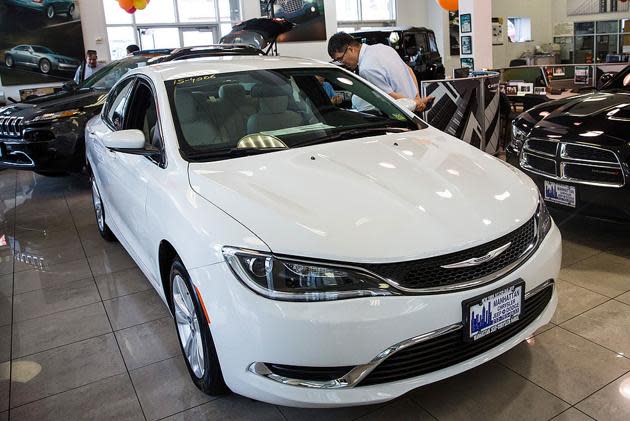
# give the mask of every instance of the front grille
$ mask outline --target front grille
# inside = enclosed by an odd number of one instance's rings
[[[480,279],[497,273],[519,260],[527,251],[531,250],[537,238],[535,216],[526,223],[516,230],[498,239],[477,247],[454,253],[431,258],[398,263],[376,264],[361,265],[366,269],[396,283],[404,288],[415,289],[436,288],[460,284]],[[441,267],[484,256],[510,242],[511,246],[496,258],[480,265],[471,267],[446,269]]]
[[[18,117],[4,116],[0,118],[0,135],[4,136],[13,137],[22,137],[23,123],[24,117]]]
[[[297,366],[274,364],[267,363],[265,364],[270,371],[279,376],[288,378],[309,381],[330,381],[340,379],[353,369],[353,366],[327,367],[313,367]]]
[[[594,146],[532,138],[527,140],[524,145],[520,160],[521,167],[532,172],[558,180],[581,184],[592,184],[607,187],[621,187],[625,185],[625,176],[619,160],[615,152],[613,151]]]
[[[572,144],[565,144],[563,150],[562,157],[570,159],[596,162],[617,163],[617,157],[613,152],[598,148],[588,146]]]
[[[437,371],[468,360],[488,351],[513,337],[530,325],[545,309],[551,300],[553,292],[553,284],[525,300],[520,319],[516,322],[494,333],[474,342],[464,342],[462,329],[457,330],[411,346],[394,354],[385,360],[360,382],[358,386],[366,386],[398,381]]]
[[[283,11],[288,14],[292,14],[301,11],[304,5],[304,1],[302,0],[279,0],[278,3],[282,8]]]

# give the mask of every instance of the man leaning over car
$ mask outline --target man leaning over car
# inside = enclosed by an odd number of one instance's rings
[[[423,112],[434,97],[420,97],[417,80],[411,68],[407,66],[394,49],[383,44],[367,45],[361,43],[347,33],[339,32],[331,37],[328,43],[328,53],[336,63],[344,66],[353,71],[358,70],[359,75],[374,84],[395,99],[411,99],[416,103],[415,112]]]

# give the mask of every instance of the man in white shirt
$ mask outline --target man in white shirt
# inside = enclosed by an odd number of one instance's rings
[[[79,66],[75,74],[74,79],[77,83],[81,83],[81,71],[84,70],[84,76],[82,80],[86,80],[104,66],[102,64],[98,64],[97,59],[98,61],[97,52],[94,50],[87,50],[86,55],[85,66]]]
[[[331,36],[328,45],[328,53],[335,62],[352,70],[358,70],[359,75],[374,84],[395,99],[412,99],[416,104],[415,112],[422,112],[433,99],[432,97],[420,98],[417,81],[412,69],[408,67],[393,48],[382,44],[368,45],[362,44],[347,33],[341,32]]]

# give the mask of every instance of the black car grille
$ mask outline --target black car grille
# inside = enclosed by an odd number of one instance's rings
[[[411,346],[395,353],[380,364],[367,376],[360,382],[358,386],[374,385],[402,380],[437,371],[473,358],[488,351],[513,337],[530,325],[545,309],[551,300],[553,292],[553,283],[546,288],[525,300],[520,319],[516,322],[492,334],[473,342],[464,341],[462,328],[457,330]]]
[[[445,287],[477,280],[498,273],[519,260],[525,254],[534,247],[537,237],[535,216],[526,223],[516,230],[500,238],[480,246],[458,252],[431,258],[398,263],[360,265],[364,268],[385,278],[393,281],[404,288],[413,289],[421,289]],[[510,247],[494,259],[476,266],[459,268],[442,268],[446,266],[483,256],[511,242]]]
[[[600,147],[533,138],[526,141],[520,159],[521,167],[539,174],[563,181],[586,184],[594,184],[609,187],[620,187],[626,184],[622,167],[615,152]]]
[[[279,0],[278,3],[282,8],[282,10],[286,13],[290,14],[295,13],[301,11],[304,5],[304,1],[302,0]]]
[[[9,137],[13,137],[18,138],[22,136],[22,132],[24,127],[23,123],[24,117],[0,116],[0,136]]]

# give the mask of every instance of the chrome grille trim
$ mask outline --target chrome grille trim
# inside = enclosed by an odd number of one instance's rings
[[[555,140],[536,138],[531,138],[537,142],[547,142],[556,144],[556,155],[554,156],[544,151],[541,151],[530,145],[530,139],[526,140],[521,153],[520,162],[521,167],[532,173],[559,181],[577,184],[587,185],[599,187],[616,188],[624,187],[626,183],[626,174],[617,153],[601,147],[564,142],[560,142]],[[574,165],[579,165],[592,168],[598,168],[616,170],[620,172],[622,180],[618,183],[605,182],[593,180],[573,178],[565,175],[565,168],[567,164]],[[568,145],[571,148],[596,151],[601,154],[606,154],[611,157],[611,161],[604,161],[596,159],[586,159],[582,157],[571,156],[570,152],[566,149]],[[555,171],[553,174],[531,165],[528,161],[528,156],[532,156],[555,164]]]
[[[0,117],[0,135],[12,137],[21,137],[23,130],[23,123],[24,117],[4,116],[6,117]]]

